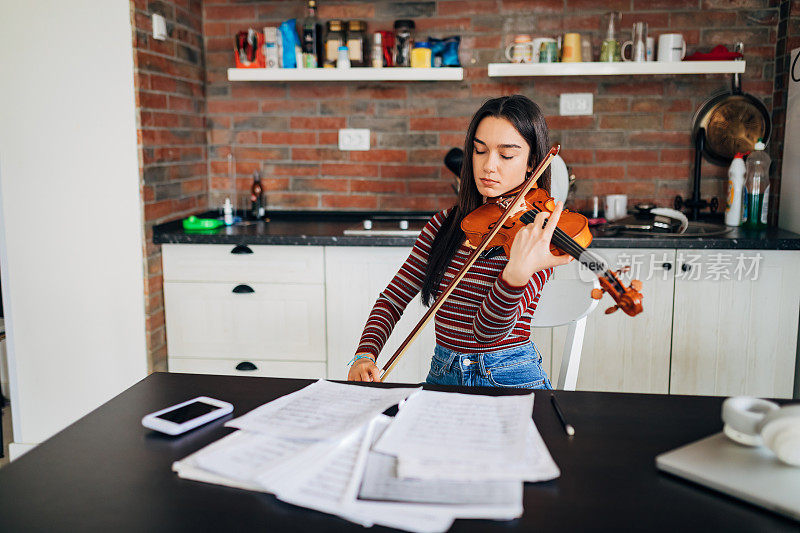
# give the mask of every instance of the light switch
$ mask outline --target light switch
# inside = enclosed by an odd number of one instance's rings
[[[157,13],[153,13],[152,18],[153,38],[157,40],[165,40],[167,36],[166,22],[163,16]]]
[[[566,93],[560,95],[560,115],[593,115],[593,93]]]
[[[368,151],[370,148],[370,129],[339,129],[339,149],[343,151]]]

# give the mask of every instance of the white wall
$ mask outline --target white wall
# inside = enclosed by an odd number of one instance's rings
[[[7,331],[14,440],[20,447],[42,441],[146,375],[142,238],[142,217],[137,156],[130,5],[128,0],[24,0],[0,0],[0,260]]]

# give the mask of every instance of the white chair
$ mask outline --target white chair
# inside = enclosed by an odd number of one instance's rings
[[[595,276],[591,281],[584,281],[580,279],[551,279],[545,284],[531,322],[531,327],[546,328],[568,325],[568,329],[556,388],[562,390],[575,390],[576,387],[587,317],[598,305],[599,301],[590,297],[593,288],[600,288],[600,284]]]

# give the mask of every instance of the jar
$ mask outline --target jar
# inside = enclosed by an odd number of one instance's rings
[[[375,32],[373,35],[373,39],[371,59],[373,69],[374,68],[381,68],[384,66],[383,55],[382,32]]]
[[[411,67],[416,68],[428,68],[432,67],[432,51],[429,42],[419,42],[414,45],[411,54]]]
[[[411,67],[411,49],[412,51],[415,35],[415,24],[413,20],[398,20],[394,22],[396,46],[395,65],[401,67]]]
[[[345,45],[344,30],[342,20],[331,20],[326,23],[327,30],[325,38],[325,61],[325,67],[335,67],[338,56],[338,48]]]
[[[336,68],[343,69],[341,68],[347,69],[351,67],[351,60],[350,62],[348,47],[344,46],[340,46],[338,50],[338,58],[336,64]]]
[[[351,66],[356,67],[367,67],[367,49],[366,22],[359,20],[352,20],[348,22],[347,41],[346,45],[348,47]]]

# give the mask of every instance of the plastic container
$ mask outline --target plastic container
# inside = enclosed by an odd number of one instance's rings
[[[728,181],[725,212],[725,224],[728,226],[740,226],[742,223],[742,216],[746,168],[742,154],[737,152],[728,170]]]
[[[338,57],[336,63],[336,68],[343,69],[350,69],[351,65],[348,48],[345,46],[340,46],[338,49]]]
[[[223,221],[216,219],[209,219],[199,218],[193,215],[183,220],[182,223],[184,230],[190,231],[213,230],[217,228],[223,224]]]
[[[432,51],[428,42],[417,42],[411,52],[411,68],[432,68]]]
[[[745,188],[743,226],[752,229],[758,229],[766,227],[766,208],[768,200],[771,157],[765,152],[765,145],[760,138],[754,146],[754,150],[747,159],[746,166]]]

